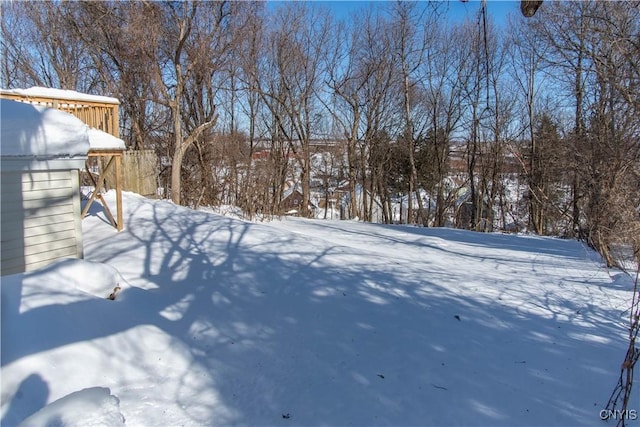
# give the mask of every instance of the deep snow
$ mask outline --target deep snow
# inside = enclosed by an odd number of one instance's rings
[[[111,425],[124,418],[126,425],[443,425],[503,426],[604,425],[599,415],[616,381],[624,354],[632,282],[625,274],[604,268],[596,255],[578,242],[558,239],[335,221],[288,219],[256,224],[192,210],[124,193],[125,231],[118,233],[110,227],[97,206],[83,222],[86,260],[66,260],[32,273],[2,277],[2,426],[13,426],[57,399],[66,398],[36,415],[37,424],[49,420],[54,425],[76,425],[78,419]],[[119,286],[115,301],[106,298]],[[106,199],[114,204],[113,192]]]
[[[55,157],[61,158],[86,157],[89,150],[125,150],[125,145],[124,141],[98,129],[90,128],[78,118],[69,113],[59,110],[38,105],[6,99],[0,99],[0,154],[5,157],[32,157],[40,159]],[[80,99],[87,96],[90,100],[92,95],[86,95],[71,91],[61,91],[63,96],[77,94]],[[19,89],[10,92],[22,93]]]
[[[40,158],[59,157],[86,157],[90,147],[90,142],[88,134],[88,126],[71,114],[59,110],[6,99],[0,99],[0,149],[0,155],[5,156],[27,156]]]

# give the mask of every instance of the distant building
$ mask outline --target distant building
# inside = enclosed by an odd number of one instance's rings
[[[301,209],[303,198],[301,191],[296,188],[291,188],[284,192],[280,205],[281,209],[286,213],[299,213]]]

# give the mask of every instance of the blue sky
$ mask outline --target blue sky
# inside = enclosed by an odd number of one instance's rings
[[[327,7],[335,13],[336,17],[341,18],[348,18],[351,13],[359,10],[366,9],[372,2],[376,7],[383,6],[388,1],[380,0],[376,1],[362,0],[349,1],[331,0],[314,2]],[[460,22],[466,18],[473,19],[481,4],[481,0],[471,0],[464,2],[457,0],[442,0],[443,7],[447,9],[451,20]],[[508,14],[520,14],[519,1],[493,0],[487,0],[487,14],[499,25],[506,25]]]

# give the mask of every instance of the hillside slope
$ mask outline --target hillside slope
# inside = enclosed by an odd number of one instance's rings
[[[620,273],[603,268],[597,257],[577,241],[335,221],[291,219],[255,224],[191,210],[125,193],[125,231],[116,234],[96,209],[84,221],[86,261],[68,260],[30,274],[2,278],[2,425],[14,425],[51,402],[84,389],[101,387],[102,413],[120,411],[127,425],[412,425],[529,426],[602,425],[599,415],[614,385],[626,347],[625,336],[631,292],[631,281]],[[106,298],[117,284],[120,288],[114,302]]]

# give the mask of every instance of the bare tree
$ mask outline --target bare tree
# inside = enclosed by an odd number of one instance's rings
[[[638,93],[640,80],[637,2],[563,4],[549,1],[534,17],[512,28],[512,44],[504,45],[484,13],[477,21],[454,27],[440,23],[433,5],[397,3],[350,18],[355,25],[330,26],[328,17],[312,5],[287,4],[271,9],[255,3],[227,2],[106,2],[2,3],[2,83],[10,87],[34,84],[111,94],[121,99],[123,134],[130,148],[154,148],[171,163],[172,198],[179,203],[237,203],[251,213],[277,211],[286,181],[297,181],[305,197],[301,209],[309,207],[311,171],[311,140],[321,134],[322,122],[330,115],[333,124],[332,135],[344,140],[352,216],[372,220],[374,206],[381,201],[384,221],[393,220],[391,197],[402,192],[410,197],[409,221],[446,225],[458,188],[451,183],[449,166],[452,137],[466,135],[466,179],[472,207],[468,227],[481,230],[506,221],[505,169],[508,165],[505,141],[517,141],[529,189],[528,214],[522,213],[536,232],[580,233],[612,263],[608,248],[620,242],[638,246],[631,238],[617,238],[636,225],[638,198]],[[415,194],[423,187],[435,198],[435,212],[420,205],[415,210]],[[515,86],[524,112],[519,122],[513,117]],[[505,80],[508,48],[516,60],[509,81]],[[570,115],[573,131],[563,136],[566,123],[559,114]],[[271,150],[268,158],[259,160],[261,147]],[[571,207],[559,196],[568,190]],[[542,86],[553,89],[553,96],[543,92]],[[58,30],[51,36],[47,30],[54,25]]]
[[[421,196],[418,191],[418,180],[415,156],[415,125],[412,110],[412,102],[411,95],[413,87],[420,78],[415,74],[420,70],[428,45],[427,30],[420,31],[423,20],[430,21],[424,26],[428,28],[429,22],[435,22],[437,17],[430,3],[429,10],[433,13],[427,14],[427,10],[419,10],[417,3],[401,2],[396,2],[392,10],[392,18],[394,25],[394,47],[396,58],[400,68],[400,77],[402,84],[402,95],[404,111],[404,123],[403,138],[406,143],[410,169],[409,182],[407,219],[409,223],[413,222],[413,215],[412,198],[415,193],[418,206],[417,220],[421,221],[423,225],[427,225]]]
[[[554,75],[573,88],[573,97],[575,102],[574,127],[570,164],[573,172],[573,217],[574,229],[605,257],[608,264],[615,264],[609,250],[611,237],[621,233],[621,225],[629,223],[621,219],[622,212],[635,209],[637,202],[631,197],[620,197],[621,194],[638,194],[627,184],[639,182],[634,172],[638,159],[637,81],[638,35],[638,8],[627,2],[610,3],[585,2],[574,5],[552,4],[534,18],[533,27],[540,39],[545,40],[550,49],[548,57],[550,67],[558,71]]]
[[[460,48],[466,41],[458,28],[445,27],[438,22],[433,22],[428,29],[434,41],[426,51],[423,65],[422,78],[419,82],[425,93],[425,105],[427,120],[426,146],[422,155],[428,158],[427,164],[421,174],[427,174],[422,181],[430,191],[436,193],[436,211],[434,221],[434,226],[444,226],[446,222],[446,213],[458,188],[447,186],[447,179],[450,172],[449,163],[452,134],[459,126],[464,110],[462,96],[462,71],[467,60],[466,51]]]
[[[320,61],[323,56],[322,51],[329,35],[328,16],[324,13],[298,5],[284,4],[275,13],[266,48],[266,56],[268,77],[253,79],[258,83],[256,87],[272,115],[277,128],[278,135],[282,136],[292,152],[300,172],[300,182],[303,200],[301,208],[303,216],[309,216],[310,190],[310,142],[314,134],[318,111],[317,94],[320,82]]]
[[[236,59],[240,83],[238,88],[240,98],[239,103],[248,123],[247,132],[248,148],[244,162],[246,170],[244,177],[243,192],[239,205],[247,215],[251,218],[255,215],[260,205],[266,205],[268,201],[259,199],[268,191],[268,179],[260,179],[260,175],[254,169],[254,158],[259,138],[258,123],[262,103],[260,94],[258,90],[258,81],[260,53],[262,46],[261,42],[265,33],[264,26],[263,10],[258,3],[253,3],[255,9],[248,14],[248,20],[244,31],[245,37],[241,38],[239,45],[243,55],[239,55]]]
[[[78,18],[73,21],[77,37],[83,41],[105,91],[120,99],[122,137],[132,149],[153,148],[152,136],[164,131],[170,118],[166,110],[154,103],[154,91],[149,63],[155,60],[152,53],[158,50],[159,38],[152,35],[158,34],[163,23],[159,9],[152,4],[137,2],[80,2]],[[160,149],[159,154],[164,154]]]
[[[522,121],[523,125],[523,139],[528,138],[528,145],[515,150],[516,158],[520,159],[528,187],[528,201],[529,224],[537,234],[545,234],[546,215],[545,202],[547,198],[547,183],[541,179],[545,167],[536,136],[535,128],[537,113],[537,103],[540,97],[540,77],[545,44],[539,45],[535,40],[535,33],[528,28],[529,20],[517,17],[515,21],[510,21],[509,33],[511,40],[512,69],[511,73],[512,79],[517,85],[522,104],[526,113]],[[525,159],[523,151],[527,151]]]
[[[391,36],[391,23],[369,9],[366,14],[356,18],[357,25],[348,31],[342,29],[340,38],[336,39],[332,54],[327,63],[327,77],[331,100],[331,105],[327,105],[341,134],[346,140],[350,202],[350,218],[358,217],[367,220],[371,220],[373,207],[379,197],[387,207],[387,221],[391,220],[388,189],[384,183],[387,171],[384,163],[386,156],[381,150],[386,144],[379,145],[388,138],[388,130],[396,126],[398,100],[396,94],[399,88],[397,84]]]
[[[573,224],[571,232],[580,234],[581,210],[583,194],[582,190],[583,184],[580,180],[579,165],[583,162],[580,158],[580,153],[583,149],[584,134],[586,117],[585,113],[586,93],[586,69],[589,65],[587,61],[586,50],[588,31],[588,10],[590,6],[588,2],[581,2],[573,4],[557,3],[553,2],[548,4],[531,20],[531,28],[538,43],[544,42],[547,46],[544,59],[547,64],[552,69],[561,71],[553,75],[564,85],[563,89],[568,92],[574,108],[574,123],[571,141],[574,146],[573,151],[574,157],[570,163],[572,170],[572,212]]]
[[[334,27],[335,36],[331,47],[328,51],[324,63],[326,70],[326,84],[330,93],[329,101],[325,102],[325,108],[333,117],[339,139],[344,136],[346,148],[350,199],[350,218],[358,217],[356,201],[357,157],[357,141],[362,139],[361,132],[361,121],[365,102],[362,90],[370,75],[371,69],[361,62],[359,36],[369,31],[362,20],[356,16],[354,28],[350,32],[346,26],[339,24]],[[365,21],[370,25],[371,19]],[[365,30],[361,31],[364,26]]]
[[[462,28],[467,43],[459,48],[464,49],[469,59],[461,70],[461,79],[464,83],[463,88],[463,97],[466,109],[464,119],[463,128],[467,133],[465,148],[466,170],[469,189],[468,194],[468,200],[464,205],[469,214],[464,216],[463,222],[458,225],[464,228],[479,229],[484,211],[483,194],[479,192],[477,178],[477,169],[480,158],[481,130],[481,120],[488,110],[485,100],[485,94],[487,90],[485,83],[485,77],[487,72],[483,33],[483,27],[467,21]]]
[[[95,76],[85,45],[76,37],[73,21],[77,16],[78,4],[71,2],[27,2],[23,3],[5,2],[1,6],[2,16],[1,20],[3,61],[2,74],[2,83],[8,87],[42,86],[81,91],[90,93],[97,90]]]
[[[234,3],[224,2],[157,3],[163,16],[164,22],[160,36],[163,41],[154,55],[151,65],[155,87],[160,92],[157,101],[171,110],[173,141],[171,179],[171,197],[174,203],[179,204],[181,200],[182,166],[187,149],[216,125],[218,117],[216,101],[212,84],[215,74],[223,71],[233,44],[233,30],[230,26],[230,19]]]

